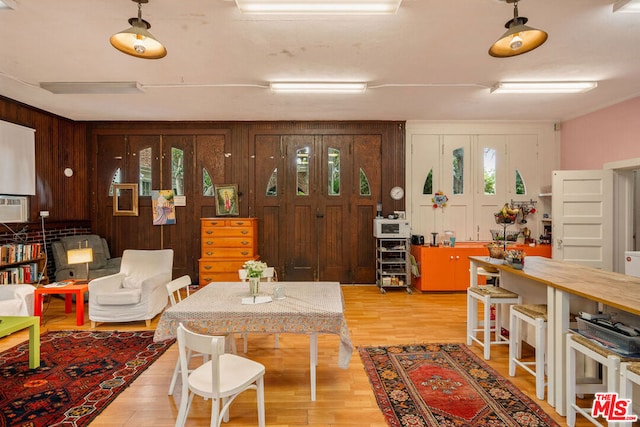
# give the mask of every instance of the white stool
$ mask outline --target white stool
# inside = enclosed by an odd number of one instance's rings
[[[633,402],[633,390],[634,384],[640,387],[640,362],[626,362],[621,364],[620,375],[620,398],[624,399],[628,399]]]
[[[497,271],[490,271],[483,267],[478,266],[480,267],[477,267],[477,275],[479,276],[483,276],[487,278],[491,278],[495,279],[493,285],[498,286],[499,286],[500,272],[496,270]]]
[[[604,425],[591,416],[591,407],[587,408],[579,407],[576,401],[576,394],[619,393],[620,365],[622,360],[629,360],[618,354],[607,349],[576,333],[568,333],[567,338],[567,382],[566,386],[567,392],[567,409],[566,422],[569,427],[574,427],[577,413],[579,413],[596,426],[604,427]],[[579,378],[576,372],[576,356],[578,352],[602,365],[602,379],[593,379]],[[608,422],[609,427],[619,425],[614,422]],[[587,382],[589,380],[595,382]]]
[[[519,366],[536,378],[536,395],[538,399],[544,400],[546,348],[547,310],[547,304],[541,304],[539,305],[511,305],[510,310],[509,337],[509,376],[515,376],[516,366]],[[533,326],[535,331],[535,359],[533,362],[521,360],[521,322],[525,322]],[[535,366],[535,371],[530,368],[530,366]]]
[[[492,344],[509,344],[508,338],[504,337],[501,330],[501,312],[500,307],[505,304],[521,304],[521,297],[517,294],[508,290],[490,285],[484,286],[472,286],[467,289],[467,345],[471,345],[474,341],[484,348],[484,360],[490,360],[490,348]],[[478,305],[481,301],[484,305],[483,326],[479,328],[478,309]],[[495,319],[493,329],[491,326],[491,305],[495,305]],[[483,340],[477,339],[476,333],[483,332]],[[491,341],[491,332],[495,332],[495,339]]]

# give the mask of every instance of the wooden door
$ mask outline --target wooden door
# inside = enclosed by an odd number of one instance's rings
[[[198,249],[196,239],[191,238],[198,229],[198,219],[195,215],[195,210],[189,208],[179,200],[192,200],[196,187],[194,160],[194,135],[163,135],[162,139],[161,172],[160,182],[153,190],[173,190],[174,196],[175,224],[155,225],[161,231],[161,248],[169,248],[174,250],[173,270],[173,277],[180,277],[184,275],[189,275],[195,280],[195,273],[197,269]]]
[[[372,234],[372,226],[376,205],[381,195],[381,176],[380,168],[381,138],[377,135],[255,135],[255,187],[256,212],[262,224],[260,228],[261,258],[277,268],[282,279],[307,281],[320,280],[339,281],[343,283],[372,283],[374,279],[375,244]]]

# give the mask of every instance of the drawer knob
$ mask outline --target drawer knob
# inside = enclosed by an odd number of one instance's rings
[[[209,235],[213,234],[214,233],[210,230],[207,230],[205,233]]]
[[[206,255],[210,256],[214,253],[212,251],[208,251],[207,250]]]
[[[242,241],[241,244],[247,246],[245,245],[249,245],[251,243],[247,241]]]
[[[206,270],[209,270],[213,267],[209,266],[204,266],[205,271]]]
[[[241,233],[242,234],[246,235],[247,234],[250,232],[247,230],[242,230]]]
[[[214,243],[210,241],[207,241],[206,243],[207,245],[211,245]]]
[[[246,256],[247,255],[250,253],[247,251],[242,251],[241,254]]]

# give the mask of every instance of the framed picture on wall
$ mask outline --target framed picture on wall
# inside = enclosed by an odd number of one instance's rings
[[[239,216],[238,199],[238,190],[237,184],[222,184],[214,186],[216,201],[216,216]]]

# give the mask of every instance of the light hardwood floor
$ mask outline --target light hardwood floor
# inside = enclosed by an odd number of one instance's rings
[[[357,350],[358,346],[422,343],[466,342],[466,293],[431,294],[409,293],[401,289],[388,291],[383,295],[375,285],[344,285],[343,289],[346,316],[354,350],[348,370],[337,367],[338,336],[324,335],[319,336],[319,364],[317,370],[317,401],[310,401],[308,343],[308,337],[284,334],[280,336],[280,349],[274,349],[274,340],[272,335],[250,335],[247,356],[265,365],[266,425],[272,427],[299,426],[328,427],[352,426],[387,427],[386,423],[377,405]],[[180,395],[180,384],[172,397],[166,393],[177,357],[177,349],[174,345],[96,418],[91,427],[146,426],[163,427],[174,426]],[[90,329],[88,319],[83,327],[75,326],[75,313],[65,314],[63,300],[51,297],[44,308],[43,331]],[[257,422],[254,392],[249,391],[237,399],[231,407],[231,419],[227,426],[254,426]],[[508,378],[536,402],[561,425],[566,425],[563,417],[558,416],[550,406],[535,398],[535,382],[532,376],[519,371],[517,376]],[[187,422],[188,426],[209,426],[210,402],[196,398]],[[488,363],[504,376],[508,376],[507,346],[497,346],[492,351],[492,360]],[[145,330],[144,321],[118,324],[99,324],[97,330]],[[28,336],[25,330],[0,340],[0,352],[26,340]],[[578,417],[577,426],[592,425]],[[481,357],[481,349],[475,344],[472,349]],[[238,350],[242,349],[241,339],[237,338]],[[157,317],[151,327],[157,324]]]

